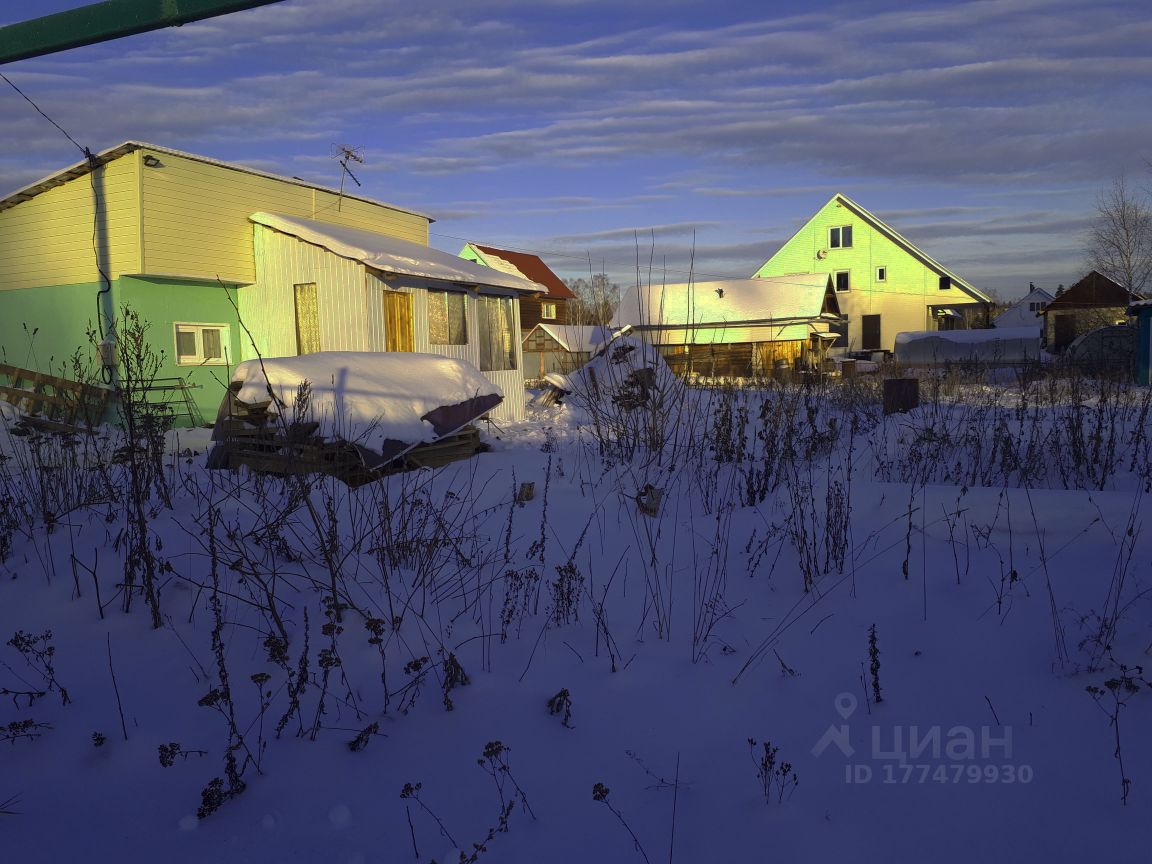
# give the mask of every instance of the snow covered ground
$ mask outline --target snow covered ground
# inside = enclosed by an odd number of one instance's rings
[[[1040,861],[1147,861],[1152,842],[1152,673],[1152,619],[1144,495],[1151,480],[1147,391],[1092,385],[931,390],[914,413],[881,417],[876,382],[856,381],[834,390],[692,391],[628,409],[551,408],[487,436],[494,450],[466,462],[350,490],[327,477],[308,483],[203,469],[204,432],[172,435],[164,462],[112,460],[114,436],[94,447],[0,437],[0,553],[0,689],[0,858],[19,862],[101,861],[458,862],[460,853],[487,862]],[[521,483],[534,483],[534,497],[517,504]]]

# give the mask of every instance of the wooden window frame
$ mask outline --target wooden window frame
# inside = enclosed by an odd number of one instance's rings
[[[557,319],[558,309],[558,304],[554,301],[541,301],[540,306],[541,312],[540,319],[553,320]]]

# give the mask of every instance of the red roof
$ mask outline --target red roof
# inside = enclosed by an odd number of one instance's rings
[[[518,252],[477,244],[471,244],[483,254],[498,257],[509,263],[522,273],[524,277],[543,286],[548,289],[544,297],[556,299],[573,299],[575,295],[538,256],[528,253]]]

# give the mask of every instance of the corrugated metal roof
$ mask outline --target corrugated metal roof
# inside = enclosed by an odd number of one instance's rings
[[[653,285],[629,289],[622,298],[612,322],[613,327],[631,325],[637,328],[685,328],[709,325],[734,325],[777,324],[818,320],[821,316],[829,278],[827,274],[797,274],[785,276],[666,285]]]
[[[89,173],[95,168],[138,150],[170,155],[311,189],[322,191],[371,204],[425,218],[431,223],[436,220],[424,213],[352,194],[319,184],[256,169],[170,148],[137,141],[127,141],[117,146],[93,155],[91,159],[84,160],[41,179],[0,199],[0,211],[11,208],[43,192]]]
[[[486,258],[494,257],[506,263],[511,269],[500,267],[493,262],[488,262],[507,272],[518,273],[526,278],[543,286],[547,291],[545,298],[564,299],[574,299],[575,295],[563,282],[537,255],[509,250],[475,243],[469,243]]]
[[[502,288],[529,293],[540,293],[544,289],[535,283],[517,276],[507,274],[435,249],[412,242],[361,229],[351,228],[304,218],[259,212],[248,217],[254,222],[327,249],[337,255],[360,262],[380,271],[467,285]]]

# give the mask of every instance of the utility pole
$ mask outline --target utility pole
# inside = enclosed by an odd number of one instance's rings
[[[196,21],[271,4],[283,0],[107,0],[47,16],[0,27],[0,65],[12,62]]]

